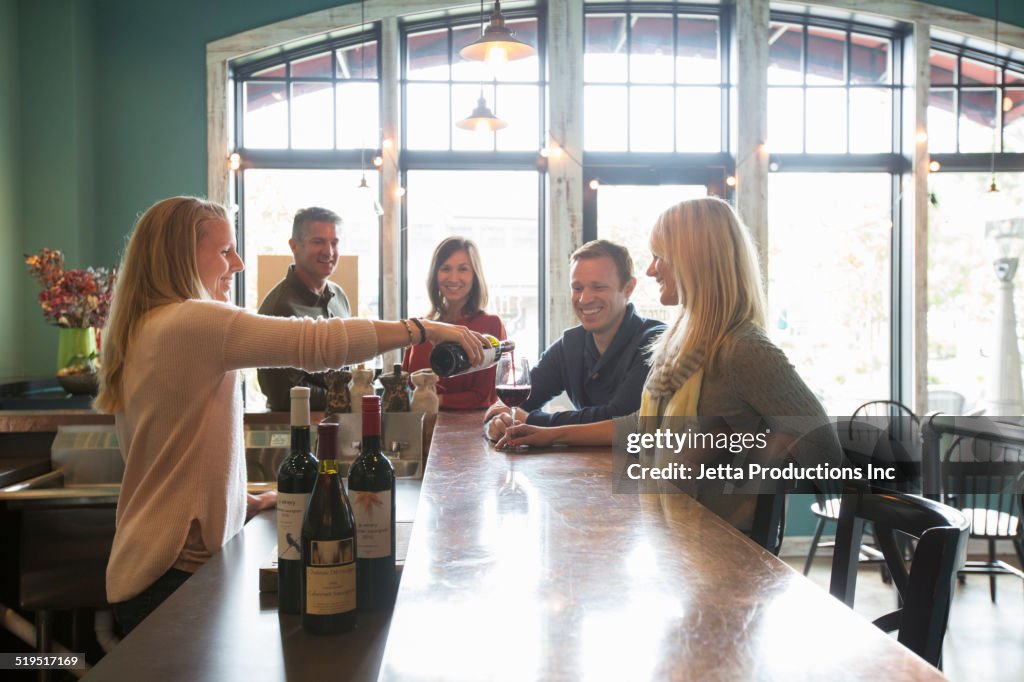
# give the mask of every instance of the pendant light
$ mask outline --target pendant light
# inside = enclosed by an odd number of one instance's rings
[[[1000,139],[1001,117],[1002,104],[1000,100],[1000,106],[998,106],[993,123],[993,140],[990,158],[990,184],[988,190],[989,195],[1000,192],[995,177],[995,158]],[[998,54],[999,16],[999,0],[994,0],[995,9],[994,18],[994,29],[993,54],[996,64],[997,70],[999,61]]]
[[[476,106],[468,117],[459,121],[455,124],[459,129],[481,132],[493,132],[507,127],[508,123],[497,117],[487,105],[483,90],[483,82],[481,82],[480,93]],[[481,0],[480,11],[481,38],[459,51],[464,58],[477,58],[468,56],[467,50],[482,43],[491,25],[484,29],[484,4]],[[496,13],[503,27],[503,19],[500,15],[500,8],[496,2]],[[492,26],[495,20],[492,16]]]
[[[536,53],[533,46],[516,38],[514,32],[507,28],[500,7],[500,0],[495,0],[494,10],[489,23],[478,40],[462,48],[459,53],[464,59],[488,62],[492,67],[496,67],[509,61],[529,57]],[[481,20],[483,15],[483,4],[481,0]]]
[[[369,214],[379,217],[383,215],[384,211],[379,201],[377,193],[369,186],[366,175],[365,160],[365,139],[360,152],[361,179],[357,188],[357,193],[360,198],[358,203],[366,208]],[[362,43],[359,47],[359,62],[358,69],[359,77],[363,79],[363,51],[366,45]],[[365,31],[365,0],[362,0],[360,9],[361,13],[360,32],[360,38]]]
[[[497,117],[489,108],[481,88],[480,94],[477,103],[470,116],[457,122],[456,126],[461,129],[482,132],[493,132],[507,127],[507,122]]]

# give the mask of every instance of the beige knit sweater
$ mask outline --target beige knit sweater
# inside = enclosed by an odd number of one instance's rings
[[[226,303],[192,300],[161,307],[149,313],[138,328],[127,355],[124,376],[124,410],[114,416],[125,469],[116,515],[117,525],[106,576],[107,598],[112,603],[124,601],[140,593],[171,567],[194,568],[225,544],[244,525],[246,509],[246,473],[239,368],[293,366],[315,372],[371,358],[378,352],[376,333],[370,320],[263,317]]]

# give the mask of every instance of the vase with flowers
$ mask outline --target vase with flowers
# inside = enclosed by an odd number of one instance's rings
[[[96,393],[99,350],[98,330],[103,327],[108,317],[117,269],[103,267],[78,269],[65,269],[63,255],[60,251],[43,248],[36,255],[25,255],[25,262],[29,272],[42,288],[38,298],[45,319],[60,328],[57,363],[57,379],[69,393]]]

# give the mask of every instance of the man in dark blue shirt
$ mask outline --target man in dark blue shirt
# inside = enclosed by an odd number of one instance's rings
[[[642,389],[648,372],[649,348],[653,339],[664,330],[664,323],[640,317],[628,300],[636,285],[631,258],[626,248],[605,240],[596,240],[586,243],[571,255],[571,281],[573,309],[581,324],[568,330],[544,352],[531,373],[531,394],[516,412],[499,402],[490,408],[486,416],[486,435],[493,440],[499,438],[513,419],[543,426],[596,422],[631,413],[639,408]],[[565,390],[575,409],[557,412],[545,412],[544,405]]]

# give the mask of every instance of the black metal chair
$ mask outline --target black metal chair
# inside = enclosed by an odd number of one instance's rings
[[[996,436],[979,435],[974,437],[958,437],[946,451],[940,465],[943,501],[964,513],[970,523],[970,537],[987,540],[988,558],[982,561],[967,561],[960,573],[961,581],[968,572],[989,575],[991,601],[996,602],[996,579],[998,575],[1014,575],[1024,580],[1024,572],[999,559],[996,552],[996,541],[1010,540],[1024,568],[1024,529],[1021,522],[1024,491],[1024,445],[1002,441]]]
[[[873,523],[876,538],[901,599],[902,607],[875,620],[874,624],[887,632],[899,629],[897,639],[931,664],[939,667],[957,569],[964,563],[969,526],[967,519],[960,511],[941,503],[905,493],[880,491],[863,484],[850,484],[844,490],[841,500],[830,586],[830,593],[852,607],[854,602],[859,552],[865,522]],[[897,539],[897,532],[919,538],[909,570]]]
[[[921,451],[916,445],[919,441],[920,421],[910,408],[896,401],[886,400],[878,400],[865,403],[856,408],[845,428],[840,429],[840,435],[846,457],[852,464],[861,465],[870,460],[879,440],[884,434],[890,455],[895,449],[902,459],[920,461],[920,455],[906,449]],[[827,523],[838,520],[841,486],[830,487],[826,484],[814,490],[815,501],[810,506],[811,513],[817,518],[816,527],[804,566],[803,573],[808,574],[818,548],[833,546],[832,542],[821,543],[820,539]],[[882,553],[872,546],[862,546],[861,551],[861,561],[883,564],[883,579],[887,580]]]

